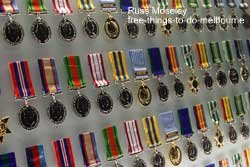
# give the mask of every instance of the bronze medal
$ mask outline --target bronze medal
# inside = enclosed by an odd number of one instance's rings
[[[157,26],[156,25],[153,21],[150,22],[146,21],[145,26],[146,33],[150,36],[155,36]]]
[[[249,137],[249,126],[245,123],[243,122],[240,128],[240,132],[241,134],[244,139],[248,139]]]
[[[208,21],[206,24],[207,28],[210,32],[212,32],[216,30],[216,22],[215,24],[214,19],[212,15],[208,14],[206,17]]]
[[[211,153],[212,149],[212,144],[208,137],[207,136],[203,136],[202,139],[202,146],[205,154],[207,154],[207,155]]]
[[[205,85],[208,90],[212,90],[213,84],[213,80],[212,76],[208,73],[206,72],[204,77],[204,81]]]
[[[169,153],[169,158],[171,162],[174,166],[177,166],[181,163],[182,159],[182,154],[181,149],[177,146],[175,145],[171,147]]]
[[[243,81],[248,81],[249,77],[249,70],[248,69],[245,65],[241,67],[240,71],[241,77]]]
[[[151,162],[153,167],[165,167],[165,158],[162,153],[158,152],[160,151],[155,151],[152,157]]]
[[[137,37],[139,33],[139,28],[137,24],[133,22],[131,23],[126,22],[125,27],[129,37],[132,39],[138,38]]]
[[[118,37],[120,33],[120,28],[118,23],[116,19],[114,19],[110,14],[106,20],[104,24],[104,29],[106,34],[110,39],[114,39],[118,38]]]
[[[176,78],[175,80],[174,87],[176,94],[177,97],[183,97],[185,88],[184,89],[184,84],[182,83],[180,79]]]
[[[158,92],[160,99],[160,100],[164,102],[168,100],[169,96],[169,92],[168,88],[163,82],[159,82],[158,88]]]
[[[75,25],[69,20],[65,18],[61,20],[59,24],[58,30],[59,34],[64,40],[69,42],[74,40],[76,37],[77,32],[76,29]]]
[[[50,104],[48,110],[48,114],[50,119],[51,119],[53,123],[57,124],[61,124],[65,119],[67,114],[66,109],[66,108],[62,103],[57,100],[53,100]]]
[[[190,89],[192,93],[197,94],[199,90],[199,85],[198,78],[195,76],[191,76],[189,79],[188,83],[189,85],[189,89]]]
[[[196,32],[201,32],[203,28],[203,23],[202,25],[201,20],[200,16],[199,16],[195,14],[194,14],[192,19],[195,20],[192,24],[193,28]]]
[[[123,87],[120,91],[119,100],[121,105],[125,108],[130,108],[133,102],[133,96],[131,92],[128,88]]]
[[[16,45],[22,42],[23,41],[24,33],[23,27],[17,22],[10,18],[4,25],[3,30],[3,34],[5,41],[12,45]]]
[[[51,37],[51,29],[50,27],[45,20],[44,20],[39,17],[33,22],[31,29],[33,35],[36,40],[40,43],[44,43],[48,42],[48,41]]]
[[[229,133],[228,131],[229,138],[232,143],[236,143],[237,139],[237,133],[234,127],[230,125],[229,128]]]
[[[137,156],[133,164],[133,167],[147,167],[147,166],[146,162],[142,159],[138,157]]]
[[[6,134],[10,134],[11,132],[9,128],[7,126],[8,120],[9,122],[9,117],[4,117],[0,119],[0,142],[2,145],[4,137]]]
[[[139,87],[138,92],[138,97],[139,101],[142,105],[147,106],[151,103],[152,97],[151,92],[148,86],[144,84],[143,84]]]
[[[111,112],[113,108],[113,101],[110,95],[107,93],[103,91],[98,95],[97,102],[101,112],[105,114],[107,114]]]
[[[85,96],[81,94],[82,95],[77,95],[74,99],[73,106],[74,110],[79,117],[85,117],[89,114],[91,106],[91,104],[88,98]]]
[[[229,76],[229,80],[230,78],[231,83],[235,85],[239,83],[239,76],[238,71],[234,68],[232,66],[229,70],[228,74]]]
[[[37,109],[32,106],[28,105],[26,105],[21,108],[18,117],[19,115],[19,120],[21,125],[24,129],[29,130],[35,129],[38,125],[40,121],[40,117],[38,112]]]
[[[227,77],[225,72],[221,71],[217,71],[216,76],[217,82],[220,87],[225,87],[227,83]]]
[[[214,139],[215,141],[215,145],[219,148],[223,147],[224,145],[224,137],[222,133],[219,129],[217,129],[215,135]]]
[[[86,33],[89,37],[89,38],[93,39],[96,38],[99,34],[99,27],[97,21],[92,18],[88,16],[84,21],[83,24],[83,28],[84,30],[82,31],[86,32]]]

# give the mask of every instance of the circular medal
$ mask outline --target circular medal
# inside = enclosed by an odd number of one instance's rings
[[[244,139],[248,139],[249,137],[249,127],[246,123],[242,123],[241,127],[240,128],[241,135],[242,135]]]
[[[229,138],[232,143],[236,143],[237,139],[237,133],[234,127],[232,126],[230,126],[229,129]]]
[[[148,86],[146,85],[141,85],[138,90],[138,98],[141,104],[145,106],[147,106],[151,103],[152,97],[151,92]]]
[[[177,146],[172,146],[170,149],[169,154],[169,158],[171,162],[174,166],[178,166],[181,162],[182,158],[182,153],[179,147]]]
[[[208,21],[206,24],[208,30],[211,32],[216,30],[216,24],[213,16],[209,14],[206,16],[206,17]]]
[[[139,28],[137,24],[133,22],[130,23],[126,22],[125,27],[129,37],[132,39],[138,38],[137,37],[139,33]]]
[[[212,144],[208,137],[207,136],[203,136],[202,139],[202,146],[205,154],[210,154],[212,149]]]
[[[228,25],[226,21],[222,22],[220,22],[219,26],[220,24],[220,29],[224,31],[227,31],[228,27]],[[226,20],[225,16],[223,14],[221,15],[220,16],[220,20]]]
[[[3,34],[5,41],[6,41],[10,44],[12,45],[16,45],[22,42],[23,41],[24,33],[23,27],[17,22],[11,19],[12,20],[8,20],[4,25],[3,30]]]
[[[189,160],[194,161],[197,159],[198,151],[195,145],[193,145],[195,144],[189,141],[188,144],[187,151]]]
[[[199,90],[199,84],[198,80],[196,76],[191,76],[189,79],[189,87],[192,92],[193,93],[197,94]]]
[[[232,67],[230,68],[228,74],[229,72],[228,76],[229,74],[229,78],[232,84],[234,84],[234,85],[239,83],[239,76],[238,71],[234,68]]]
[[[51,29],[49,25],[48,25],[46,21],[40,18],[37,18],[33,23],[31,29],[32,33],[35,38],[40,43],[46,43],[51,37]]]
[[[99,33],[99,27],[97,21],[90,17],[88,17],[84,20],[83,25],[84,32],[86,32],[89,37],[90,38],[92,39],[97,37]]]
[[[160,99],[160,100],[164,102],[168,100],[169,95],[169,91],[168,88],[164,83],[160,82],[159,82],[158,88],[158,92]]]
[[[37,109],[32,106],[28,105],[26,105],[21,108],[18,117],[19,115],[19,119],[20,123],[24,129],[29,130],[35,129],[38,125],[40,120],[39,114],[37,110]]]
[[[240,70],[242,80],[245,81],[247,81],[249,78],[249,71],[247,67],[246,66],[242,66]]]
[[[200,16],[199,16],[195,14],[194,14],[192,19],[195,21],[192,23],[192,25],[195,31],[200,32],[201,32],[203,28],[203,23],[202,25],[201,20]]]
[[[77,33],[75,25],[69,20],[64,18],[64,19],[61,20],[59,24],[58,30],[59,34],[65,41],[69,41],[69,42],[74,40],[76,37],[76,33]]]
[[[118,37],[120,33],[120,28],[118,23],[117,20],[116,20],[111,16],[109,16],[106,20],[104,25],[104,29],[106,34],[109,38],[114,39],[118,38]]]
[[[138,157],[137,156],[133,164],[133,167],[147,167],[147,166],[146,162],[142,159]]]
[[[82,95],[78,95],[74,98],[73,105],[74,110],[79,117],[85,117],[89,114],[91,106],[91,104],[89,100],[86,96]]]
[[[66,111],[66,107],[63,105],[65,104],[63,104],[57,100],[56,101],[52,101],[49,106],[48,111],[49,118],[51,119],[53,123],[57,124],[61,124],[65,119],[67,114]]]
[[[146,32],[149,36],[155,36],[157,26],[156,25],[153,21],[148,22],[148,20],[145,24],[145,28]]]
[[[212,76],[208,73],[206,72],[204,77],[204,81],[205,85],[208,90],[212,90],[213,84],[213,80]]]
[[[107,93],[103,91],[98,95],[97,102],[101,112],[105,114],[107,114],[111,112],[113,107],[113,101],[110,95]]]
[[[151,162],[153,167],[165,167],[165,157],[162,155],[163,154],[157,151],[155,151],[152,158]]]
[[[242,19],[244,19],[244,23],[243,24],[244,28],[249,29],[250,29],[250,15],[246,12],[244,11],[242,15]]]
[[[184,85],[181,81],[181,79],[180,81],[177,77],[175,80],[174,87],[176,94],[177,97],[182,97],[184,94],[184,89],[185,91]]]
[[[218,148],[221,148],[224,144],[224,137],[222,133],[219,129],[217,129],[215,135],[214,140],[215,138],[215,143]]]
[[[121,105],[125,108],[130,108],[133,102],[133,96],[131,92],[128,88],[122,88],[120,91],[119,100]]]
[[[227,83],[227,77],[225,72],[221,71],[217,71],[216,76],[217,82],[220,87],[225,87]]]
[[[233,23],[232,24],[232,28],[236,30],[237,28],[238,30],[239,24],[239,23],[236,15],[234,13],[233,15],[232,13],[231,18],[234,19]]]
[[[178,29],[182,32],[185,32],[187,29],[188,24],[186,19],[185,18],[181,16],[181,18],[179,15],[179,20],[177,24],[178,25]]]

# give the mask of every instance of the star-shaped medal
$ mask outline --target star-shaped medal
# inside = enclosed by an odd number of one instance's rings
[[[4,117],[0,119],[0,143],[3,143],[3,139],[5,135],[11,133],[11,132],[6,125],[8,123],[9,117]]]

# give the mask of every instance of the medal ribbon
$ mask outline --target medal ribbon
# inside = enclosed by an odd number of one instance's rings
[[[128,12],[129,8],[129,7],[133,7],[134,5],[133,6],[133,1],[131,0],[120,0],[120,9],[124,12]]]
[[[165,137],[167,143],[172,142],[178,139],[179,137],[178,129],[177,129],[174,117],[174,113],[171,111],[168,112],[160,113],[159,118],[161,122],[163,127],[164,127]]]
[[[238,153],[234,154],[232,157],[233,165],[239,167],[243,167],[242,164],[242,159],[240,154]]]
[[[212,8],[212,4],[211,0],[203,0],[203,7],[207,9],[208,9]]]
[[[33,86],[29,68],[28,63],[27,61],[15,61],[9,63],[9,69],[12,81],[12,85],[14,93],[15,98],[18,99],[23,98],[27,98],[34,97],[35,95],[35,91]]]
[[[199,7],[198,0],[188,0],[188,3],[191,8],[195,8],[194,9]]]
[[[175,9],[180,9],[184,8],[182,1],[183,0],[172,0],[172,8]]]
[[[185,63],[190,69],[194,69],[194,60],[192,52],[192,45],[181,45],[181,51],[184,58]]]
[[[215,164],[210,164],[205,167],[215,167]]]
[[[158,124],[157,120],[155,116],[148,116],[150,117],[146,117],[142,118],[142,120],[144,131],[146,137],[147,145],[149,148],[153,148],[158,146],[162,144],[160,135],[159,130]]]
[[[219,167],[229,167],[228,159],[222,159],[224,160],[220,160],[219,163]]]
[[[176,47],[171,45],[170,45],[165,48],[166,54],[169,64],[169,71],[174,74],[176,75],[176,74],[180,72],[179,68],[179,64],[177,54]]]
[[[129,155],[132,155],[137,154],[143,151],[143,147],[142,144],[138,127],[137,120],[131,120],[129,121],[125,121],[124,124],[125,133],[127,138],[128,144],[128,149]]]
[[[77,6],[79,11],[83,11],[88,12],[96,10],[95,9],[95,7],[92,0],[77,0]]]
[[[244,46],[243,45],[243,41],[241,39],[238,39],[234,40],[234,41],[236,52],[237,58],[240,60],[244,60],[246,56],[245,53]]]
[[[11,153],[1,154],[0,157],[0,166],[2,167],[6,167],[4,166],[9,167],[14,167],[18,166],[16,164],[16,160],[15,153],[13,152],[9,152]]]
[[[215,6],[218,8],[223,8],[224,6],[223,0],[214,0]]]
[[[58,74],[55,63],[55,59],[53,58],[41,58],[43,59],[38,59],[39,70],[40,72],[40,76],[42,84],[42,91],[44,95],[48,94],[52,94],[61,93],[62,91],[61,85],[60,85],[59,81]]]
[[[128,50],[128,53],[131,60],[133,70],[136,80],[141,80],[148,79],[149,77],[147,68],[146,63],[145,57],[144,53],[142,49],[131,49],[133,50]]]
[[[149,9],[150,7],[150,0],[138,0],[138,5],[140,9]]]
[[[165,74],[162,61],[161,57],[160,50],[159,48],[150,48],[149,47],[148,52],[150,58],[151,66],[151,70],[154,75],[158,77],[163,76]]]
[[[160,6],[160,9],[166,9],[168,7],[168,3],[167,0],[157,0],[157,4],[159,8]]]
[[[105,12],[116,12],[117,8],[116,4],[116,0],[100,0],[102,10]]]
[[[121,148],[120,145],[118,138],[117,130],[116,126],[109,126],[111,127],[104,128],[102,131],[104,139],[105,139],[106,151],[107,160],[109,161],[111,160],[115,160],[120,158],[123,157],[123,153]]]
[[[218,126],[220,121],[219,115],[217,109],[217,102],[214,100],[209,102],[208,101],[207,105],[210,117],[214,123],[214,124]]]
[[[70,138],[64,138],[57,140],[53,141],[53,145],[54,151],[56,157],[57,163],[57,167],[75,167],[75,162],[74,157],[70,140]]]
[[[187,138],[191,137],[193,134],[193,132],[191,124],[189,115],[189,111],[188,108],[182,108],[184,109],[179,109],[178,112],[179,121],[181,129],[181,134]]]
[[[73,55],[65,57],[64,58],[64,64],[67,71],[68,79],[68,88],[71,90],[80,89],[86,87],[86,81],[85,81],[82,73],[82,69],[81,65],[80,58],[79,56],[71,56]]]
[[[223,115],[224,119],[227,123],[231,123],[235,120],[234,119],[232,111],[231,106],[229,99],[229,97],[227,96],[225,96],[221,98],[221,105],[223,109]]]
[[[237,96],[234,96],[234,100],[236,108],[236,112],[237,116],[241,117],[245,115],[246,113],[244,109],[243,100],[241,95]]]
[[[243,100],[243,104],[245,111],[247,111],[249,114],[250,110],[250,92],[245,92],[241,95]]]
[[[16,0],[0,0],[0,13],[4,13],[7,14],[12,13],[10,14],[15,14],[19,13],[19,9],[16,3]]]
[[[250,167],[250,148],[248,148],[244,150],[244,154],[246,162],[246,167]]]
[[[199,66],[203,69],[207,69],[210,68],[210,64],[209,63],[207,54],[206,49],[205,43],[201,42],[197,43],[196,42],[196,47],[198,59]]]
[[[47,11],[47,9],[44,3],[44,0],[26,0],[27,7],[28,9],[28,13],[46,13]]]
[[[204,133],[205,132],[207,131],[207,125],[205,116],[204,111],[203,105],[202,104],[198,104],[194,106],[193,109],[194,109],[194,113],[196,120],[197,129]]]
[[[230,63],[231,63],[231,65],[234,60],[233,56],[232,45],[230,40],[226,40],[222,41],[222,47],[224,55],[226,62]]]
[[[68,14],[73,13],[73,11],[69,3],[69,0],[51,0],[53,1],[53,5],[56,13],[59,14]]]
[[[212,56],[212,60],[214,64],[220,65],[223,61],[220,50],[219,45],[219,43],[217,42],[211,42],[209,43]]]
[[[46,159],[45,158],[44,149],[43,145],[36,145],[26,148],[26,154],[28,167],[47,167]]]
[[[235,8],[236,7],[236,3],[235,0],[227,0],[226,2],[228,7],[231,8]]]
[[[103,57],[101,53],[95,53],[93,54],[89,54],[88,57],[88,62],[91,73],[92,79],[96,88],[107,86],[109,85],[109,80],[107,80],[104,64],[103,59]]]
[[[86,167],[100,166],[99,165],[101,164],[97,150],[97,146],[95,136],[96,135],[92,132],[86,132],[88,133],[80,134],[79,137],[80,143],[83,156],[84,163]]]
[[[120,50],[122,51],[111,51],[108,53],[109,57],[109,60],[111,64],[113,72],[113,77],[115,81],[125,82],[126,81],[130,80],[126,64],[126,60],[124,51]]]

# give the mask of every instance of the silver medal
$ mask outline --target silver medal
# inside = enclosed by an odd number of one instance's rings
[[[130,23],[126,22],[125,25],[125,27],[129,37],[132,39],[138,38],[137,37],[139,33],[139,28],[137,24],[133,22]]]
[[[69,42],[74,40],[76,37],[77,31],[75,25],[69,20],[65,18],[63,18],[60,22],[59,24],[58,31],[59,34],[62,39],[64,39],[64,40]]]
[[[248,81],[249,77],[249,70],[248,69],[245,65],[241,67],[240,70],[241,77],[243,81]]]
[[[229,138],[232,143],[236,143],[237,139],[237,133],[234,127],[230,125],[229,128],[229,133],[228,131]]]
[[[51,29],[47,22],[39,17],[33,22],[31,29],[32,34],[36,40],[40,43],[44,43],[48,42],[51,37]]]
[[[211,75],[207,72],[206,72],[204,77],[204,81],[205,85],[208,90],[212,90],[213,86],[213,79]]]
[[[211,153],[212,149],[212,144],[208,137],[207,136],[203,136],[202,139],[202,146],[205,154],[207,154],[207,155]]]
[[[99,27],[97,22],[91,17],[89,16],[84,20],[83,25],[83,31],[87,33],[86,34],[90,37],[89,38],[93,39],[97,37],[99,34]]]
[[[249,137],[249,126],[247,124],[243,122],[240,127],[240,132],[242,136],[244,139],[248,139]]]
[[[189,160],[194,161],[196,160],[198,155],[198,151],[197,148],[193,142],[189,141],[188,140],[187,147],[187,151]]]
[[[133,167],[147,167],[147,166],[146,162],[142,159],[138,157],[136,157],[135,161],[133,163]]]
[[[9,20],[4,24],[3,31],[3,36],[6,42],[12,45],[16,45],[22,42],[23,41],[24,33],[23,27],[17,22],[11,18],[9,18]]]
[[[165,167],[165,158],[161,152],[157,151],[155,151],[152,157],[151,162],[153,167]]]
[[[239,76],[238,72],[235,68],[231,67],[228,72],[229,80],[230,78],[231,83],[235,85],[239,83]]]
[[[226,73],[220,70],[216,72],[216,76],[217,82],[220,87],[225,87],[227,83],[227,77]]]

